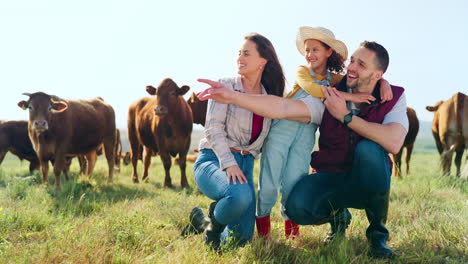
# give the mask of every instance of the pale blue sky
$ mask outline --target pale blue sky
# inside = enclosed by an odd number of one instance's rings
[[[128,106],[134,101],[147,95],[144,88],[148,83],[157,86],[162,79],[171,76],[179,85],[188,84],[196,93],[206,87],[196,82],[199,77],[215,79],[236,76],[236,56],[243,36],[250,32],[258,32],[270,39],[276,48],[290,87],[293,83],[295,68],[305,61],[295,47],[295,35],[299,26],[323,26],[332,30],[337,38],[345,42],[351,54],[363,40],[377,41],[386,47],[390,55],[390,66],[385,76],[391,83],[406,87],[408,105],[414,108],[421,120],[432,121],[432,113],[425,111],[425,106],[447,99],[458,91],[468,93],[465,75],[468,58],[468,0],[433,1],[413,0],[374,1],[370,0],[343,1],[246,1],[242,0],[230,1],[162,1],[82,0],[78,1],[52,0],[0,1],[0,120],[28,119],[28,114],[16,106],[17,102],[26,98],[20,93],[42,91],[69,99],[85,99],[101,96],[115,108],[118,127],[125,128]]]

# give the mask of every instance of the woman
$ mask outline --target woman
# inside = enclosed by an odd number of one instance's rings
[[[210,206],[208,217],[205,217],[200,208],[195,207],[190,216],[191,223],[197,232],[204,232],[204,241],[215,250],[229,238],[233,237],[236,242],[242,244],[252,239],[254,231],[255,219],[255,195],[253,177],[254,159],[258,157],[264,140],[270,128],[271,120],[254,114],[242,108],[229,104],[224,104],[209,100],[205,128],[205,138],[201,140],[199,148],[200,152],[194,167],[194,175],[196,183],[200,191],[215,201]],[[237,61],[239,77],[219,80],[227,87],[235,91],[250,94],[267,94],[282,96],[285,84],[285,78],[274,48],[269,40],[261,35],[255,33],[246,36],[240,49]]]

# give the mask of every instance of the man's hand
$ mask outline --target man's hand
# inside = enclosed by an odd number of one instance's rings
[[[322,90],[325,96],[325,100],[324,103],[327,109],[330,113],[330,114],[341,122],[343,122],[344,118],[344,116],[350,112],[347,108],[345,98],[341,95],[340,94],[336,88],[322,86]]]
[[[221,103],[229,104],[231,103],[234,96],[235,96],[235,92],[229,89],[223,84],[222,83],[206,79],[198,79],[197,81],[210,85],[210,87],[199,93],[197,95],[198,98],[203,101],[205,100],[212,99]]]
[[[240,184],[247,183],[247,180],[241,169],[236,165],[232,165],[234,166],[231,166],[226,169],[228,185],[232,180],[232,183],[236,185],[237,184],[236,179],[238,180]]]

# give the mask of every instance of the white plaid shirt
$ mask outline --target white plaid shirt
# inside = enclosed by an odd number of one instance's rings
[[[229,148],[234,148],[238,150],[248,151],[257,159],[264,141],[269,131],[271,123],[271,119],[264,117],[262,130],[257,139],[250,145],[250,141],[252,130],[252,123],[253,113],[237,106],[232,104],[225,104],[217,102],[213,100],[209,100],[208,105],[204,132],[206,136],[200,142],[199,149],[212,149],[215,153],[220,163],[220,166],[223,170],[229,167],[237,164],[233,155]],[[234,91],[245,93],[240,77],[223,79],[218,80]],[[267,94],[263,86],[262,87],[262,93]]]

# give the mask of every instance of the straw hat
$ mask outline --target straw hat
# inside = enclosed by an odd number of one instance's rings
[[[339,54],[346,60],[348,54],[346,45],[341,41],[336,39],[332,31],[322,27],[313,27],[301,26],[297,34],[296,43],[299,52],[305,57],[305,49],[304,44],[305,40],[310,39],[315,39],[321,41],[329,46]]]

